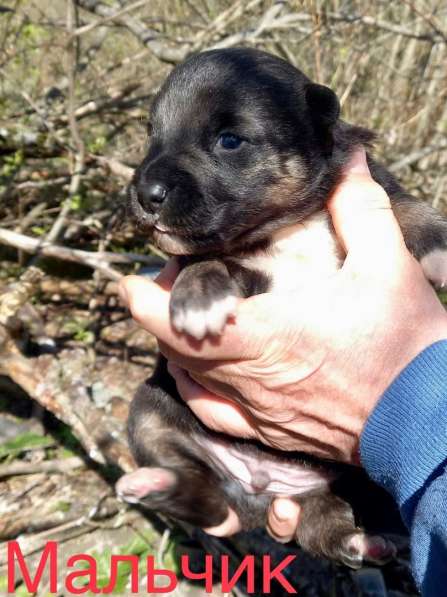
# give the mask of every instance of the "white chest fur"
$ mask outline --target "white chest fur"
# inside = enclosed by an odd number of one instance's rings
[[[310,217],[302,223],[293,225],[281,230],[273,236],[271,245],[265,250],[249,256],[238,259],[239,263],[249,269],[261,271],[268,275],[271,281],[271,287],[269,291],[278,293],[290,291],[299,288],[316,280],[326,279],[334,274],[341,266],[343,258],[343,253],[332,231],[328,213],[324,211]]]

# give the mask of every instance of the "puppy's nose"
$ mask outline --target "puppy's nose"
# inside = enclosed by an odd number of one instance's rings
[[[150,184],[147,190],[148,195],[153,202],[158,203],[162,203],[167,196],[168,190],[166,186],[160,183],[155,182],[155,183]]]
[[[160,206],[166,198],[168,194],[168,189],[163,183],[157,182],[152,182],[148,184],[140,187],[139,192],[139,199],[140,203],[144,209],[149,211]]]

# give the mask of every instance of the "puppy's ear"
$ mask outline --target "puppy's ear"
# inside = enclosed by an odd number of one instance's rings
[[[311,83],[305,88],[305,97],[317,137],[321,140],[324,151],[328,153],[332,153],[333,142],[332,129],[338,119],[340,112],[340,106],[338,98],[332,90],[322,85]]]

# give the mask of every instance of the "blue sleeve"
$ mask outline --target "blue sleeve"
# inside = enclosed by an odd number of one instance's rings
[[[401,373],[386,391],[368,420],[362,435],[360,448],[362,463],[371,478],[390,492],[398,504],[403,519],[410,531],[411,539],[412,567],[416,582],[423,595],[427,597],[447,596],[447,367],[447,339],[432,345],[419,354]]]

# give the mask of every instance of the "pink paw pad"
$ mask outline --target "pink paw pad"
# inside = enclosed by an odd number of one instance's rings
[[[379,536],[369,536],[362,533],[359,533],[351,537],[348,544],[349,549],[362,556],[363,559],[378,562],[385,562],[392,558],[396,555],[396,548],[393,543]]]
[[[151,493],[165,491],[172,487],[176,481],[176,477],[173,472],[162,468],[156,467],[151,468],[147,467],[143,467],[127,474],[120,478],[115,487],[118,497],[127,502],[136,503]]]

